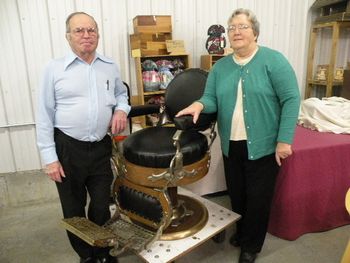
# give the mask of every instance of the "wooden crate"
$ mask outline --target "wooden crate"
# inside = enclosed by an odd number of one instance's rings
[[[166,48],[166,43],[164,42],[152,42],[150,41],[146,43],[146,49],[151,50],[167,49]]]
[[[201,64],[200,68],[206,70],[206,71],[210,71],[213,65],[220,59],[226,56],[224,55],[219,55],[210,54],[206,55],[202,55],[201,58]]]
[[[172,31],[171,16],[137,16],[133,19],[134,33],[153,33],[151,34],[160,33],[171,33]]]
[[[166,50],[168,49],[146,49],[141,48],[137,49],[132,49],[131,52],[131,56],[135,58],[149,56],[166,55],[167,55],[170,53]]]
[[[134,34],[130,35],[130,43],[131,49],[137,49],[141,48],[146,49],[148,48],[148,44],[146,44],[150,42],[153,43],[163,43],[165,49],[165,41],[167,40],[171,40],[172,38],[172,34],[170,33],[149,34],[143,33],[139,33],[141,34]]]
[[[170,33],[141,33],[137,34],[131,34],[130,37],[130,41],[138,41],[145,42],[149,41],[156,42],[164,42],[167,40],[171,40],[172,38],[172,34]]]
[[[172,38],[172,34],[170,33],[160,33],[156,34],[144,33],[140,33],[138,34],[134,34],[130,35],[130,44],[132,57],[146,56],[153,55],[164,55],[168,54],[166,47],[166,40],[171,40]]]

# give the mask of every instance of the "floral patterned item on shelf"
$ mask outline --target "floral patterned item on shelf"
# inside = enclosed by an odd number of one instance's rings
[[[142,74],[142,78],[144,87],[144,91],[147,92],[158,91],[160,86],[160,78],[158,72],[157,72],[154,70],[150,71],[144,71]]]
[[[170,72],[169,68],[163,67],[161,67],[159,71],[160,83],[160,89],[165,90],[170,82],[174,77],[172,73]]]
[[[171,61],[165,59],[161,59],[161,60],[156,61],[156,65],[158,66],[158,70],[160,70],[162,68],[166,68],[170,69],[174,68],[174,67]]]

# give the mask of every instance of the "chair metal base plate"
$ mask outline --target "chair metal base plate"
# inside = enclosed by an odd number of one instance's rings
[[[200,202],[196,199],[188,196],[182,195],[177,196],[178,203],[182,205],[184,210],[182,215],[178,218],[174,218],[171,224],[163,231],[163,235],[160,238],[160,240],[175,240],[184,238],[192,235],[199,231],[204,227],[208,220],[208,212],[206,207]]]
[[[138,254],[145,262],[162,263],[171,262],[182,257],[200,245],[230,226],[240,218],[241,216],[211,201],[201,197],[181,187],[178,187],[179,193],[196,199],[208,209],[208,221],[202,229],[196,233],[185,238],[177,240],[166,241],[164,240],[159,240],[155,242],[148,248]]]

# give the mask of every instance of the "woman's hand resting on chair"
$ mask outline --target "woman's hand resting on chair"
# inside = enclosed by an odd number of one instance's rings
[[[199,115],[203,109],[204,107],[202,103],[198,102],[194,102],[189,106],[178,112],[175,117],[179,117],[185,115],[192,115],[193,117],[193,123],[196,123],[198,119]]]

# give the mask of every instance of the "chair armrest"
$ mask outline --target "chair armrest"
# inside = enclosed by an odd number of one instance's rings
[[[179,117],[174,117],[174,123],[176,128],[180,130],[188,130],[192,129],[202,131],[202,130],[206,130],[208,127],[208,123],[215,122],[216,120],[216,113],[214,114],[209,114],[201,113],[198,119],[196,124],[193,123],[193,116],[191,115],[186,115]]]
[[[193,116],[191,115],[183,115],[185,116],[175,117],[174,117],[173,121],[175,125],[176,129],[181,130],[187,130],[192,129],[196,126],[195,125],[193,122]]]
[[[160,113],[160,105],[152,104],[147,104],[143,105],[131,106],[131,109],[128,115],[128,118],[140,116],[149,114]]]

